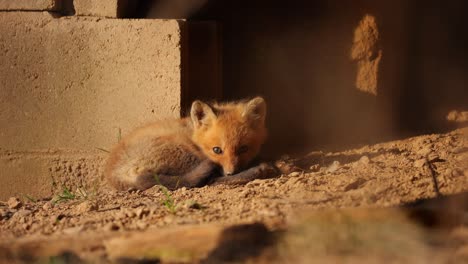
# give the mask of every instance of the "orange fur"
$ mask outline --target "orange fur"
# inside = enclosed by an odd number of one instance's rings
[[[225,175],[232,175],[247,167],[258,154],[262,145],[266,139],[267,133],[265,126],[266,103],[263,98],[257,97],[253,100],[209,105],[197,100],[192,105],[190,117],[178,120],[166,120],[157,122],[138,129],[123,139],[111,153],[105,171],[105,176],[114,187],[123,190],[131,188],[140,189],[148,188],[157,183],[155,176],[160,177],[162,184],[175,188],[183,186],[192,187],[202,184],[212,168],[206,164],[201,166],[205,162],[213,162],[221,167]],[[221,153],[215,153],[214,147],[220,148]],[[177,180],[176,185],[173,180]]]

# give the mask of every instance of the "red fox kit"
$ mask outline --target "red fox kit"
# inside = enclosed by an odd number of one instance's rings
[[[270,177],[275,171],[274,167],[264,163],[252,168],[242,171],[247,168],[258,154],[262,145],[266,139],[267,133],[265,126],[266,104],[263,98],[257,96],[253,100],[209,105],[200,101],[194,101],[191,108],[190,117],[178,120],[169,120],[161,121],[139,128],[119,142],[115,149],[111,153],[105,171],[105,176],[113,186],[120,190],[135,189],[145,190],[159,183],[171,189],[175,189],[179,187],[197,187],[213,183],[243,183],[258,178]]]

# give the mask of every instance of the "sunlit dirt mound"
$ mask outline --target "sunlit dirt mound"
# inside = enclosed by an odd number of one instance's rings
[[[433,134],[330,153],[316,151],[300,158],[285,158],[277,164],[294,172],[271,179],[253,181],[243,186],[210,186],[192,189],[181,189],[171,192],[157,186],[142,192],[116,192],[104,187],[97,190],[79,190],[58,189],[56,196],[38,201],[31,197],[16,197],[0,203],[0,260],[26,262],[58,258],[69,262],[76,261],[106,262],[128,260],[159,260],[163,262],[226,261],[244,261],[248,259],[266,263],[276,260],[289,261],[293,263],[309,263],[314,256],[321,260],[331,262],[352,256],[350,262],[366,259],[370,263],[388,257],[396,261],[414,261],[421,254],[423,260],[433,259],[440,263],[468,259],[468,238],[466,196],[459,195],[460,202],[425,207],[416,201],[468,192],[468,153],[466,129],[459,129],[446,134]],[[410,248],[414,248],[415,256],[405,252]]]

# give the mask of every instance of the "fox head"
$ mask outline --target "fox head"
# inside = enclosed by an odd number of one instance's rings
[[[194,101],[191,108],[191,119],[194,127],[193,140],[201,149],[208,158],[222,167],[225,175],[233,175],[246,167],[258,154],[262,145],[265,141],[267,136],[267,131],[265,127],[266,104],[264,99],[259,96],[251,100],[232,103],[219,104],[209,105],[200,101]]]

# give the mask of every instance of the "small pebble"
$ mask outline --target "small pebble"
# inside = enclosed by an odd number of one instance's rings
[[[452,152],[452,153],[456,154],[460,154],[466,152],[468,152],[468,148],[466,147],[457,147],[453,149]]]
[[[300,175],[300,172],[293,172],[288,175],[291,177],[296,177]]]
[[[251,188],[256,187],[254,186],[259,186],[261,184],[261,180],[257,179],[254,180],[249,182],[244,186]]]
[[[431,153],[432,150],[431,147],[427,146],[428,147],[423,148],[418,151],[417,150],[417,154],[418,154],[425,157],[426,156],[430,153]]]
[[[7,217],[8,213],[6,210],[2,209],[0,209],[0,220],[1,220]]]
[[[464,175],[464,174],[461,170],[456,168],[457,169],[453,169],[452,172],[452,176],[454,177],[458,177]]]
[[[252,189],[244,189],[240,194],[240,196],[245,198],[252,194],[253,193],[254,193]]]
[[[136,213],[137,218],[141,218],[140,219],[145,216],[149,214],[149,210],[146,208],[141,208],[141,207],[137,209],[135,213]]]
[[[22,205],[21,201],[17,198],[16,197],[12,197],[8,199],[7,204],[10,209],[18,209]]]
[[[328,173],[332,173],[337,171],[340,167],[340,162],[338,161],[333,161],[331,165],[329,166],[328,167],[326,170]]]
[[[320,169],[320,165],[318,164],[316,164],[309,167],[310,172],[311,171],[314,172],[318,172]]]
[[[31,210],[21,209],[19,210],[14,214],[19,217],[24,217],[29,215],[33,212]]]
[[[359,160],[360,163],[366,165],[370,163],[370,160],[368,156],[362,156]]]
[[[82,214],[88,212],[97,210],[97,205],[94,203],[89,201],[85,201],[77,205],[74,209],[75,213],[80,214]]]
[[[76,234],[81,232],[84,228],[83,226],[75,226],[77,227],[72,227],[64,229],[62,232],[66,234],[71,235]]]
[[[344,186],[343,190],[346,191],[344,192],[360,188],[366,180],[359,178]]]
[[[126,210],[125,213],[127,217],[132,218],[136,216],[136,213],[134,211],[130,210]]]
[[[44,210],[48,210],[52,208],[53,207],[53,203],[49,202],[47,202],[43,205],[42,209]]]
[[[422,159],[416,160],[414,163],[414,167],[420,168],[424,166],[426,164],[427,160],[424,158]]]
[[[104,228],[105,231],[118,231],[120,228],[120,226],[115,223],[109,223],[105,225]]]
[[[52,215],[50,218],[50,219],[52,223],[56,223],[56,222],[61,220],[66,216],[63,214],[58,214],[56,215]]]
[[[166,224],[170,224],[174,222],[174,216],[170,215],[168,215],[163,218],[163,222]]]
[[[427,155],[427,159],[430,161],[435,161],[440,159],[440,156],[436,153],[432,152]]]
[[[444,173],[444,175],[451,176],[452,174],[452,169],[451,168],[447,168]]]
[[[136,223],[136,227],[139,229],[145,229],[149,226],[148,225],[147,223],[143,221],[140,221]]]
[[[181,187],[183,188],[178,189],[178,193],[179,192],[181,196],[184,196],[188,194],[187,188],[185,187]]]

